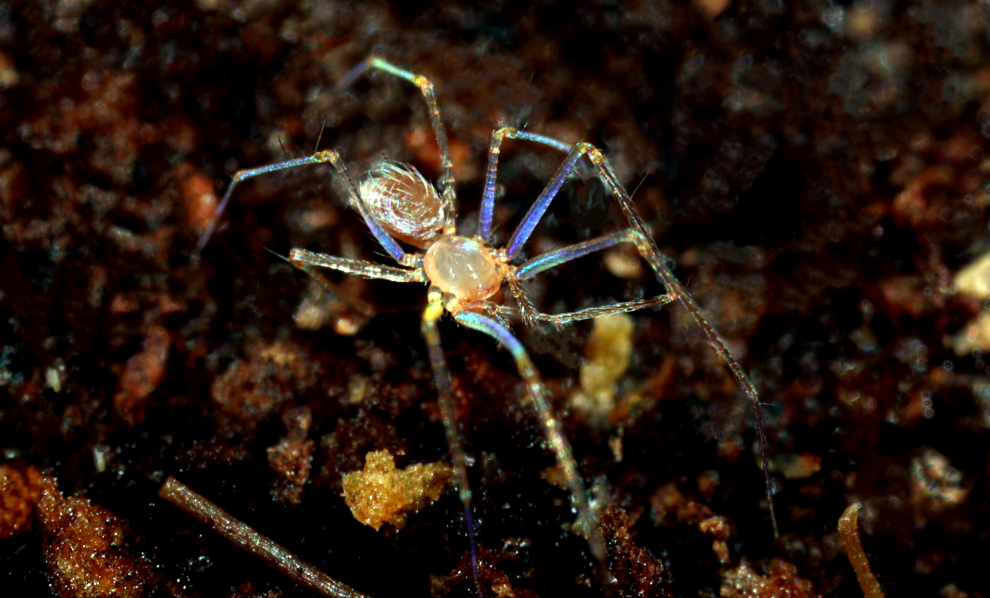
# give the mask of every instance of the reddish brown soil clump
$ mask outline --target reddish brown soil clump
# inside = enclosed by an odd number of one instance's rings
[[[130,534],[126,523],[108,510],[79,497],[65,498],[58,489],[54,478],[46,477],[42,479],[42,496],[38,508],[38,517],[44,538],[44,550],[52,589],[62,598],[140,598],[155,590],[156,580],[151,563],[131,550],[128,541]]]

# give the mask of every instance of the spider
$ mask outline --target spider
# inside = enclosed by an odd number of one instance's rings
[[[549,403],[538,372],[522,343],[515,336],[507,317],[518,315],[527,327],[542,321],[557,325],[680,302],[700,325],[713,349],[723,359],[751,403],[757,424],[768,503],[775,536],[777,531],[761,413],[756,388],[710,321],[672,273],[630,198],[600,151],[588,143],[571,144],[511,127],[498,128],[492,135],[478,227],[473,237],[456,233],[457,207],[453,164],[433,84],[427,79],[372,55],[349,72],[337,87],[342,89],[370,70],[379,70],[414,84],[425,99],[431,125],[440,153],[442,169],[438,189],[411,165],[383,161],[373,166],[359,186],[354,184],[340,155],[334,150],[317,151],[314,155],[236,172],[196,250],[203,250],[238,184],[259,175],[315,164],[331,164],[344,185],[351,205],[356,208],[372,235],[397,266],[344,258],[293,248],[287,259],[292,265],[327,284],[315,269],[325,268],[363,277],[402,283],[428,284],[427,303],[421,317],[421,330],[427,345],[456,484],[463,507],[476,589],[483,595],[479,584],[466,456],[454,414],[452,380],[441,345],[437,321],[448,312],[458,324],[491,337],[511,354],[566,482],[577,517],[577,527],[586,536],[592,553],[604,569],[605,549],[596,516],[560,422]],[[563,263],[625,243],[633,245],[666,291],[654,297],[557,314],[540,313],[526,295],[521,283]],[[523,260],[520,253],[565,181],[583,159],[588,161],[625,216],[628,225],[621,230]],[[547,146],[566,154],[563,161],[502,248],[492,246],[492,232],[498,165],[502,142],[509,138]],[[502,305],[500,290],[505,287],[516,307]]]

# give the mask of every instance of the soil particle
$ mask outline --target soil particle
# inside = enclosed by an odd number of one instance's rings
[[[41,481],[41,499],[38,505],[38,518],[44,539],[44,551],[51,588],[62,598],[139,598],[155,590],[157,582],[153,567],[150,562],[131,548],[129,540],[131,536],[127,523],[108,510],[80,497],[65,498],[58,489],[54,478],[45,476]]]
[[[35,516],[35,508],[41,497],[41,474],[38,469],[30,466],[25,467],[12,464],[2,464],[0,468],[0,540],[5,540],[19,533],[29,531],[34,528]]]

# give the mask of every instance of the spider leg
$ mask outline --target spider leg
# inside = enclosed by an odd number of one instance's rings
[[[369,69],[377,69],[412,83],[419,88],[425,100],[432,129],[440,152],[442,171],[440,182],[442,200],[445,217],[445,229],[451,233],[455,230],[457,212],[453,165],[446,133],[432,83],[425,77],[400,68],[372,54],[360,65],[351,70],[337,86],[338,90],[348,86]]]
[[[558,314],[550,314],[534,310],[528,311],[527,316],[534,321],[544,321],[555,325],[559,325],[621,313],[625,313],[651,307],[656,307],[668,304],[676,300],[671,296],[666,294],[648,299],[627,301],[607,306],[589,308]],[[465,305],[465,309],[484,309],[504,326],[509,327],[508,321],[504,317],[508,315],[517,315],[522,316],[524,310],[483,301],[486,305],[479,305],[480,302],[473,302]]]
[[[463,304],[463,309],[467,311],[483,311],[498,321],[504,328],[510,328],[509,322],[505,319],[505,315],[513,315],[517,314],[519,310],[486,300],[474,301]]]
[[[349,176],[345,165],[337,152],[332,150],[323,150],[306,157],[272,164],[257,168],[238,171],[234,176],[210,222],[197,243],[195,251],[200,252],[207,244],[215,229],[220,217],[228,204],[234,190],[240,182],[259,175],[309,165],[330,163],[344,182],[351,202],[359,212],[372,233],[384,249],[396,262],[407,265],[412,265],[406,259],[406,254],[397,243],[374,218],[366,208]]]
[[[305,165],[323,163],[313,158],[313,156],[295,159],[246,170],[241,170],[234,174],[232,180],[206,229],[201,235],[196,246],[196,252],[201,252],[208,242],[214,232],[220,217],[225,209],[235,188],[239,182],[259,175],[293,168]]]
[[[635,243],[636,231],[632,229],[625,229],[619,231],[584,241],[573,245],[545,253],[526,261],[515,270],[514,276],[515,280],[526,280],[540,273],[572,260],[600,251],[604,250],[624,242]]]
[[[525,325],[531,327],[535,326],[538,321],[547,322],[557,326],[577,321],[640,310],[649,307],[655,307],[665,305],[674,301],[674,297],[668,293],[647,299],[626,301],[606,306],[594,307],[558,314],[550,314],[538,311],[526,295],[524,290],[517,280],[509,277],[507,281],[511,294],[520,308],[516,309],[495,304],[487,311],[494,311],[500,322],[506,323],[500,314],[516,314],[520,315]]]
[[[362,317],[365,322],[371,319],[375,314],[374,308],[366,302],[342,292],[335,283],[330,280],[311,265],[303,262],[294,263],[288,258],[274,251],[268,250],[272,254],[306,273],[319,284],[327,295],[341,302],[353,310]]]
[[[648,299],[627,301],[607,306],[586,308],[579,310],[557,314],[552,314],[536,311],[531,315],[535,320],[548,322],[555,325],[561,325],[583,320],[592,319],[605,316],[636,311],[650,307],[656,307],[668,304],[674,301],[674,297],[666,294]]]
[[[481,206],[481,211],[477,235],[483,239],[486,244],[490,244],[490,239],[494,206],[495,186],[501,142],[507,138],[529,140],[550,145],[561,151],[568,152],[572,149],[570,145],[550,138],[528,133],[512,128],[504,127],[493,132],[489,153],[489,158],[486,175],[486,179]]]
[[[471,504],[472,496],[467,476],[466,456],[461,441],[461,435],[453,407],[453,387],[450,373],[442,349],[438,328],[436,322],[443,315],[442,293],[439,289],[431,288],[428,294],[429,302],[422,315],[422,334],[426,340],[443,422],[454,471],[459,497],[462,503],[469,543],[473,579],[478,598],[484,598],[478,574],[475,533]]]
[[[639,234],[635,229],[626,229],[546,253],[528,261],[515,270],[510,285],[514,282],[528,279],[544,271],[594,252],[601,251],[624,242],[635,243]],[[558,325],[580,320],[590,319],[620,313],[624,313],[646,308],[668,304],[676,299],[670,292],[648,299],[626,301],[607,306],[589,308],[558,314],[548,314],[537,311],[531,307],[523,307],[523,312],[530,311],[529,317],[536,320],[545,321]],[[522,293],[521,287],[518,292]]]
[[[328,268],[349,274],[370,278],[402,283],[418,282],[423,283],[428,282],[423,269],[407,269],[377,264],[361,260],[356,260],[328,255],[297,248],[292,248],[288,260],[294,267],[306,271],[312,267]]]
[[[605,547],[598,524],[597,513],[588,500],[584,484],[578,472],[577,465],[570,446],[563,432],[561,423],[546,399],[546,391],[535,366],[523,346],[510,330],[491,317],[476,312],[462,311],[454,315],[455,320],[462,325],[490,336],[508,350],[516,362],[517,368],[527,387],[528,394],[544,427],[545,434],[560,466],[569,489],[573,508],[577,511],[580,527],[584,530],[592,552],[598,561],[605,567]]]
[[[566,157],[546,187],[526,214],[510,239],[506,250],[507,260],[515,257],[529,237],[563,183],[567,175],[571,173],[580,157],[586,156],[597,171],[599,177],[618,203],[631,228],[638,233],[632,240],[641,256],[645,259],[669,294],[676,298],[693,317],[705,333],[711,347],[728,366],[736,381],[751,403],[755,419],[760,448],[769,511],[775,537],[779,537],[773,498],[774,491],[766,452],[767,442],[757,388],[738,361],[733,357],[726,342],[698,305],[676,278],[666,264],[666,258],[657,246],[631,199],[600,151],[589,143],[579,143],[572,146],[544,136],[522,132],[509,128],[499,130],[501,137],[523,139],[546,145],[567,153]]]

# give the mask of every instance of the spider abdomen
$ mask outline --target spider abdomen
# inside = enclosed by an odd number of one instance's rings
[[[431,246],[424,256],[423,267],[431,283],[439,288],[445,293],[453,295],[462,302],[481,301],[494,295],[500,287],[501,277],[495,261],[486,247],[473,239],[454,235],[443,236]]]
[[[417,247],[423,248],[439,235],[445,219],[441,200],[434,186],[428,181],[412,166],[400,163],[380,162],[370,169],[360,187],[360,195],[369,212],[394,238]]]

